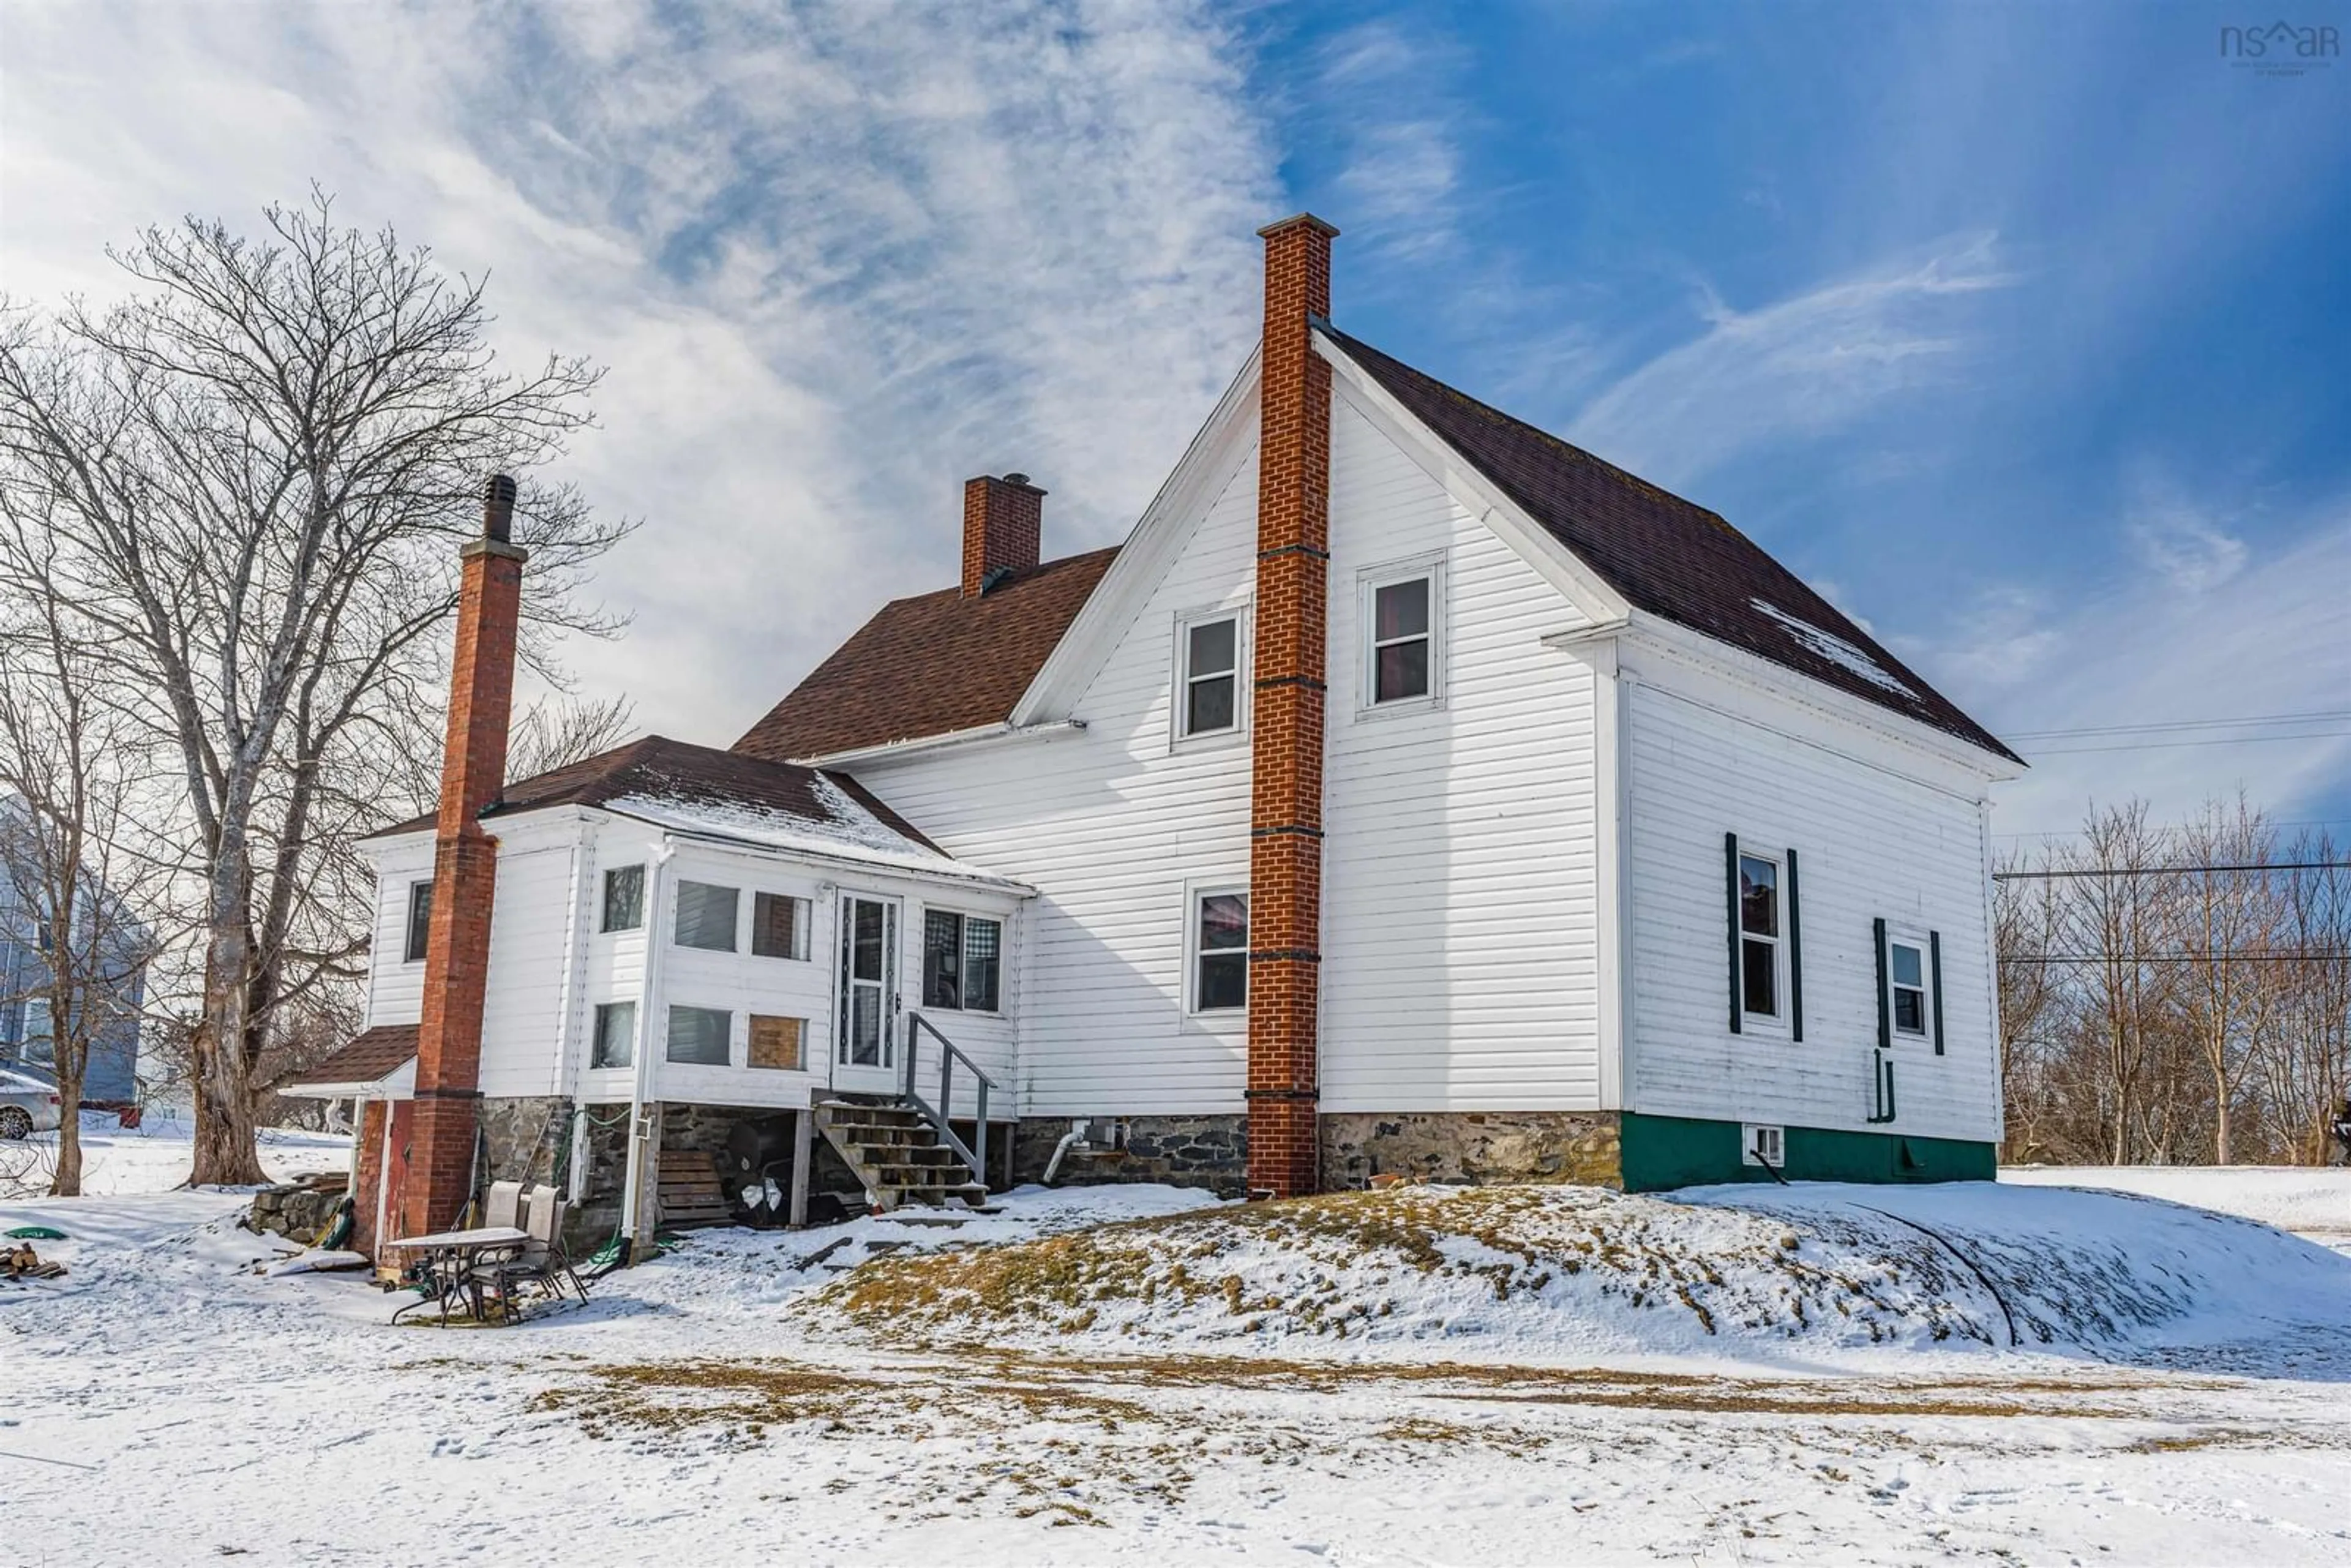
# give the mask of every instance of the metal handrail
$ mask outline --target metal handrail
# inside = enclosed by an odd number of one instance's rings
[[[966,1053],[919,1012],[909,1009],[904,1099],[925,1115],[939,1136],[965,1160],[984,1190],[987,1186],[988,1101],[995,1082]],[[976,1149],[954,1132],[949,1123],[954,1064],[959,1060],[976,1081]],[[935,1108],[916,1089],[919,1031],[927,1031],[941,1046],[938,1104]]]

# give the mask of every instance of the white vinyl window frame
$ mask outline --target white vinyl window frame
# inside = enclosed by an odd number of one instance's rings
[[[1000,1018],[1006,1015],[1005,985],[1009,935],[1008,916],[1000,913],[970,910],[946,904],[925,904],[923,910],[921,950],[919,954],[919,991],[925,1010],[952,1011],[974,1018]],[[963,999],[952,1004],[931,1000],[930,932],[933,916],[956,922],[956,968],[955,979],[960,998],[967,998],[974,956],[973,946],[975,925],[994,927],[996,950],[991,958],[997,966],[991,1007],[972,1006]]]
[[[1445,706],[1447,659],[1447,561],[1443,551],[1364,568],[1357,577],[1357,718],[1426,712]],[[1380,591],[1416,580],[1426,581],[1427,620],[1425,632],[1384,639],[1378,634],[1377,604]],[[1384,648],[1424,639],[1426,644],[1426,689],[1425,693],[1379,699],[1379,666]]]
[[[1249,885],[1245,880],[1204,882],[1186,885],[1184,910],[1185,922],[1183,996],[1186,1017],[1196,1026],[1244,1025],[1247,1018],[1248,957],[1249,947]],[[1243,999],[1238,1006],[1203,1007],[1203,956],[1238,956],[1243,979]],[[1243,903],[1245,923],[1241,946],[1238,948],[1208,948],[1203,942],[1206,905],[1209,899],[1238,896]]]
[[[1741,1014],[1747,1030],[1788,1031],[1792,1014],[1786,862],[1782,855],[1751,850],[1742,841],[1740,850],[1742,891],[1740,936],[1741,969]],[[1770,867],[1771,877],[1771,931],[1751,931],[1747,923],[1744,893],[1746,864],[1750,862]],[[1744,982],[1750,946],[1769,948],[1772,1010],[1760,1011],[1750,1006]]]
[[[1248,600],[1178,612],[1175,617],[1171,648],[1170,749],[1228,742],[1248,733],[1250,709],[1251,622]],[[1194,685],[1228,676],[1233,682],[1231,722],[1222,727],[1196,729],[1190,726]],[[1194,668],[1192,652],[1194,629],[1228,621],[1233,624],[1234,662],[1229,672]]]
[[[1886,937],[1886,1025],[1891,1039],[1925,1042],[1932,1040],[1935,1003],[1933,989],[1935,979],[1931,934],[1888,923]],[[1916,1025],[1906,1023],[1905,996],[1915,998]],[[1906,968],[1902,956],[1907,953],[1916,962]]]

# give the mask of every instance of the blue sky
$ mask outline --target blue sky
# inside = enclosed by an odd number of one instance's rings
[[[1725,513],[2003,733],[2351,710],[2351,61],[2287,78],[2232,68],[2219,53],[2220,9],[2141,5],[1407,6],[590,5],[15,6],[1,24],[0,276],[19,298],[110,287],[99,246],[186,208],[238,218],[321,179],[356,222],[392,221],[460,267],[490,269],[506,347],[587,351],[613,368],[574,475],[614,507],[647,517],[604,585],[636,622],[624,643],[572,651],[587,688],[632,692],[649,727],[723,744],[883,598],[950,577],[957,484],[969,472],[1024,468],[1049,486],[1048,550],[1106,542],[1129,526],[1247,349],[1255,323],[1257,224],[1306,207],[1340,225],[1334,315],[1356,334]],[[2063,830],[2088,800],[2143,792],[2168,812],[2238,786],[2284,820],[2351,820],[2351,721],[2294,741],[2195,730],[2196,747],[2081,751],[2143,737],[2060,736],[2019,744],[2043,765],[2002,798],[2003,831]],[[2351,32],[2351,6],[2294,10]]]

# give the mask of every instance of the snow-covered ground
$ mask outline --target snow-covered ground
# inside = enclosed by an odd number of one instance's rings
[[[121,1128],[112,1114],[91,1113],[82,1116],[83,1192],[90,1197],[162,1192],[184,1183],[193,1170],[192,1129],[184,1113],[163,1107],[149,1110],[139,1128]],[[285,1129],[264,1129],[259,1137],[264,1170],[275,1179],[286,1180],[308,1172],[348,1169],[350,1141],[347,1135]],[[56,1133],[47,1133],[20,1144],[0,1145],[0,1156],[13,1153],[28,1158],[27,1176],[37,1174],[44,1186],[54,1170]]]
[[[2006,1184],[2073,1186],[2137,1194],[2252,1218],[2319,1239],[2342,1250],[2351,1251],[2351,1169],[2293,1167],[2070,1166],[2025,1166],[2002,1169],[2000,1179]]]
[[[0,1204],[0,1226],[53,1225],[67,1279],[0,1290],[0,1557],[39,1563],[633,1561],[847,1563],[1898,1563],[1987,1556],[2032,1563],[2335,1563],[2351,1538],[2351,1260],[2255,1225],[2131,1197],[1984,1186],[1908,1190],[1803,1186],[1634,1199],[1576,1189],[1412,1190],[1277,1210],[1232,1208],[1163,1187],[1019,1194],[957,1229],[873,1220],[793,1235],[705,1231],[667,1257],[596,1285],[592,1302],[500,1331],[388,1326],[398,1302],[346,1276],[259,1277],[277,1243],[234,1228],[238,1195],[176,1191]],[[287,1165],[331,1164],[331,1145],[279,1146]],[[2296,1176],[2351,1199],[2351,1175]]]

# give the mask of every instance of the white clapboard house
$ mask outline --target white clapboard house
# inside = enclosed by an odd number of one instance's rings
[[[886,605],[726,751],[653,737],[549,776],[480,786],[481,800],[370,841],[382,884],[364,1033],[308,1090],[364,1100],[362,1193],[384,1235],[432,1220],[463,1192],[402,1197],[471,1106],[469,1189],[493,1175],[562,1181],[601,1228],[792,1212],[796,1187],[893,1205],[1038,1179],[1161,1179],[1280,1195],[1360,1186],[1381,1172],[1466,1180],[1576,1179],[1643,1189],[1773,1176],[1888,1181],[1990,1177],[2001,1126],[1989,873],[1990,788],[2021,768],[2012,753],[1726,520],[1405,366],[1330,324],[1327,226],[1301,217],[1268,230],[1267,336],[1121,546],[1042,561],[1042,492],[1016,474],[966,486],[961,582]],[[495,843],[486,962],[464,962],[471,890],[435,901],[455,832]],[[434,925],[457,927],[436,971]]]

